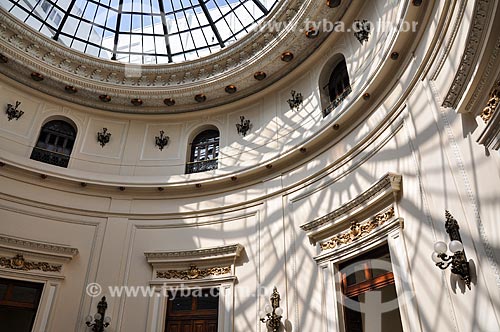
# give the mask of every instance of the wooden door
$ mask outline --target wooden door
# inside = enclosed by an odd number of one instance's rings
[[[188,295],[190,296],[175,297],[175,294],[169,294],[167,309],[166,327],[165,332],[217,332],[218,312],[218,292],[213,290],[204,290],[196,296]]]

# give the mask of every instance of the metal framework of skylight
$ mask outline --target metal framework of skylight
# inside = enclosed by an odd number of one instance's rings
[[[148,64],[156,64],[178,62],[195,59],[216,52],[239,39],[250,31],[275,7],[279,0],[2,0],[1,6],[29,26],[69,47],[94,56],[127,63]]]

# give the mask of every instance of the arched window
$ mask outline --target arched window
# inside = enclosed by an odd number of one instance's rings
[[[74,144],[76,136],[76,129],[68,122],[61,120],[54,120],[46,123],[42,128],[36,145],[31,154],[31,159],[43,162],[49,164],[61,167],[67,167]]]
[[[191,146],[190,160],[186,166],[186,174],[208,171],[209,170],[217,169],[217,160],[219,153],[219,141],[220,135],[218,130],[214,129],[206,130],[197,135],[192,141]]]
[[[324,87],[328,89],[328,94],[330,103],[323,112],[323,116],[327,115],[340,104],[351,91],[351,88],[345,59],[342,56],[342,60],[336,65],[331,74],[328,83],[326,87]]]

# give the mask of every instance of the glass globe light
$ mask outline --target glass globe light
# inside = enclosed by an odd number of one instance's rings
[[[275,313],[279,316],[281,316],[283,313],[283,309],[279,307],[277,309],[276,307]]]
[[[102,314],[97,313],[94,315],[94,319],[96,320],[100,320],[102,316],[100,315]]]
[[[266,313],[270,313],[272,312],[272,308],[269,304],[267,305],[266,305],[264,309]]]
[[[91,323],[93,319],[91,315],[87,315],[89,316],[86,316],[85,320],[87,323]]]
[[[106,323],[108,323],[108,325],[111,321],[111,317],[107,316],[105,317],[103,322]]]
[[[449,247],[450,251],[454,253],[459,252],[463,250],[463,245],[460,241],[456,240],[454,240],[449,243]]]
[[[266,317],[266,313],[265,312],[261,310],[260,312],[259,310],[259,317],[260,319],[264,319]]]
[[[439,241],[434,244],[434,250],[439,254],[446,253],[447,249],[447,247],[446,243],[442,242],[443,241]]]
[[[441,258],[437,255],[440,255],[436,252],[433,252],[431,256],[432,260],[436,263],[438,263],[442,262]]]

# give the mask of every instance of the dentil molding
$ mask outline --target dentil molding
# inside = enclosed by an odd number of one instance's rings
[[[234,270],[234,266],[237,259],[241,254],[244,248],[241,244],[233,244],[215,247],[205,248],[201,248],[190,250],[168,251],[152,251],[144,253],[148,262],[153,268],[153,280],[166,279],[189,280],[208,279],[217,279],[224,278],[235,279]]]
[[[393,203],[399,196],[401,188],[402,176],[394,173],[388,173],[370,187],[350,201],[346,203],[324,216],[307,223],[300,226],[301,229],[306,232],[312,243],[314,244],[320,239],[325,238],[324,233],[330,233],[332,226],[342,228],[341,224],[345,223],[355,215],[364,214],[374,215],[380,211],[380,206],[385,208]],[[373,212],[374,208],[377,211]]]
[[[78,249],[64,245],[36,241],[19,238],[2,234],[0,234],[0,249],[3,249],[13,251],[20,251],[31,254],[36,255],[40,255],[49,256],[55,258],[70,260],[71,259],[78,254]]]
[[[480,52],[483,47],[488,30],[488,25],[490,22],[491,16],[494,11],[496,1],[492,0],[477,0],[475,4],[474,10],[464,52],[461,59],[458,69],[451,86],[444,100],[443,105],[445,107],[456,107],[463,95],[468,84],[469,83],[476,68],[476,65],[479,59]]]

